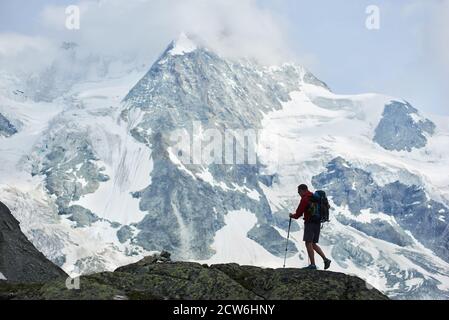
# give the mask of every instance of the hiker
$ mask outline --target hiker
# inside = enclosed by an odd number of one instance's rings
[[[319,238],[321,226],[321,223],[312,221],[311,217],[313,208],[311,200],[311,197],[313,197],[313,193],[309,191],[307,185],[303,184],[298,186],[298,192],[301,198],[300,203],[295,213],[290,214],[290,218],[297,219],[304,215],[304,235],[303,240],[305,244],[310,261],[310,265],[304,269],[317,269],[315,263],[314,252],[317,252],[322,258],[324,262],[324,268],[325,270],[329,268],[332,261],[326,257],[322,250],[318,245]]]

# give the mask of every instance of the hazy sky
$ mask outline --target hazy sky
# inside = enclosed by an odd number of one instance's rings
[[[14,43],[23,46],[23,42],[48,40],[55,42],[70,38],[95,51],[112,52],[118,54],[128,51],[141,51],[148,59],[150,63],[179,32],[184,31],[199,34],[214,48],[226,54],[254,56],[265,62],[278,62],[285,59],[293,59],[303,64],[324,81],[337,93],[354,93],[379,92],[406,99],[421,111],[449,115],[449,0],[211,0],[92,0],[88,1],[66,0],[0,0],[0,54],[14,54]],[[81,29],[76,31],[69,31],[64,26],[66,5],[81,3]],[[376,5],[380,11],[380,30],[369,30],[364,26],[368,15],[365,8],[370,5]]]

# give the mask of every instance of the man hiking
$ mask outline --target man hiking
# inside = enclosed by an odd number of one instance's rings
[[[300,203],[295,213],[290,214],[290,218],[297,219],[304,215],[304,235],[303,240],[305,244],[310,261],[310,265],[303,269],[317,269],[315,263],[314,252],[316,251],[322,258],[324,262],[324,269],[328,269],[332,261],[326,257],[322,250],[318,245],[319,238],[321,226],[321,222],[313,222],[311,218],[313,207],[311,200],[311,197],[313,197],[313,193],[309,191],[307,185],[302,184],[298,186],[298,192],[301,198]]]

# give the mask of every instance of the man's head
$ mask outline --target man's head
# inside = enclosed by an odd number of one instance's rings
[[[308,189],[307,185],[303,184],[302,184],[298,186],[298,193],[301,197],[305,195],[308,190]]]

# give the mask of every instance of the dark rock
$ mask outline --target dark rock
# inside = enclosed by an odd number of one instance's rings
[[[95,192],[99,187],[101,182],[109,181],[109,177],[104,173],[105,168],[99,166],[96,162],[98,158],[93,150],[92,143],[87,133],[80,129],[76,123],[76,120],[64,122],[55,123],[48,135],[36,148],[36,152],[40,153],[41,160],[32,166],[32,175],[42,175],[45,182],[44,184],[49,194],[57,197],[56,202],[60,214],[66,214],[75,213],[74,221],[78,221],[80,227],[88,225],[95,220],[92,213],[90,213],[80,206],[75,206],[69,207],[71,203],[77,201],[83,196]]]
[[[279,178],[277,174],[273,174],[271,175],[260,175],[259,178],[260,181],[267,186],[270,187],[275,183],[277,183],[279,182]]]
[[[84,227],[89,226],[93,223],[99,220],[99,218],[93,213],[90,210],[78,205],[72,205],[63,211],[63,214],[71,215],[68,219],[77,223],[77,227]]]
[[[170,253],[166,251],[162,251],[160,254],[161,259],[162,258],[166,258],[164,259],[170,260],[171,253],[170,255]]]
[[[426,133],[432,135],[436,127],[434,123],[427,119],[422,119],[417,121],[413,118],[414,116],[418,117],[418,111],[407,102],[392,101],[390,104],[386,105],[380,122],[375,130],[375,135],[373,141],[377,143],[385,149],[399,151],[403,150],[410,151],[414,148],[422,148],[427,144]]]
[[[310,72],[307,72],[304,76],[303,80],[306,83],[315,85],[320,86],[330,91],[330,89],[327,84],[320,80]]]
[[[283,257],[285,252],[286,243],[286,239],[282,237],[276,229],[272,226],[265,224],[261,225],[255,225],[247,234],[248,238],[255,241],[261,245],[269,252],[274,255],[278,257]],[[288,252],[288,257],[292,256],[298,252],[298,251],[294,243],[289,239]]]
[[[150,265],[157,263],[165,262],[169,262],[171,261],[170,257],[170,253],[166,252],[167,251],[163,251],[159,254],[156,254],[149,256],[146,257],[136,263],[124,266],[119,268],[114,271],[119,272],[134,272],[137,270],[141,270]]]
[[[84,300],[100,299],[115,300],[170,300],[174,299],[189,300],[262,300],[267,299],[290,300],[314,300],[333,299],[356,300],[360,299],[383,300],[389,299],[384,295],[359,278],[343,274],[323,271],[312,271],[296,269],[265,269],[252,266],[240,266],[236,264],[227,264],[213,265],[209,267],[194,262],[181,262],[161,261],[162,255],[153,255],[131,265],[119,268],[113,272],[106,272],[80,277],[80,290],[67,290],[64,281],[60,280],[51,281],[43,285],[27,285],[5,286],[0,283],[0,297],[10,297],[14,299],[61,299]]]
[[[337,220],[346,225],[353,227],[358,230],[361,231],[370,236],[390,242],[403,247],[413,244],[413,239],[406,233],[402,230],[394,227],[389,223],[385,221],[379,219],[375,219],[368,223],[363,223],[347,218],[342,217]]]
[[[0,113],[0,136],[10,137],[11,136],[17,133],[17,130],[11,122],[4,116]]]
[[[43,254],[39,252],[20,230],[19,222],[13,217],[10,211],[4,204],[0,202],[0,271],[6,278],[8,282],[46,282],[61,277],[67,277],[66,273],[47,259]]]
[[[120,242],[120,243],[124,243],[130,239],[131,239],[133,235],[133,231],[131,227],[129,226],[122,226],[117,232],[117,236]]]

